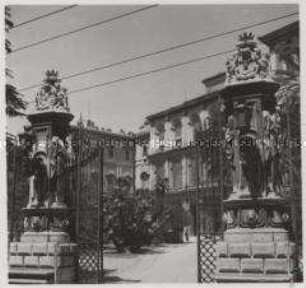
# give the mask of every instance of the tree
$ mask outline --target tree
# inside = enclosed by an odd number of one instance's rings
[[[6,114],[11,117],[18,116],[22,116],[25,114],[20,111],[26,109],[26,103],[23,99],[23,95],[18,92],[15,86],[9,83],[6,83]],[[5,8],[5,30],[7,34],[11,28],[12,29],[14,25],[11,19],[11,13],[10,9],[7,5]],[[11,52],[12,51],[11,47],[11,43],[6,37],[5,42],[5,50],[7,54]],[[12,73],[10,69],[6,68],[5,72],[7,79],[9,78],[13,78]]]
[[[104,234],[115,246],[118,252],[126,252],[127,249],[132,252],[136,252],[144,245],[150,245],[153,238],[158,227],[156,220],[155,201],[154,196],[150,195],[142,195],[137,193],[133,196],[127,197],[122,189],[117,188],[114,192],[109,195],[104,201],[104,205],[103,209],[104,215]]]

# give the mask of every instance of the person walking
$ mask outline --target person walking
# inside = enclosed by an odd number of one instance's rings
[[[186,199],[186,201],[182,204],[184,210],[183,217],[183,233],[182,233],[183,238],[183,242],[189,242],[189,241],[191,234],[192,216],[190,210],[190,204],[188,199]]]
[[[185,237],[185,241],[183,242],[189,242],[189,241],[191,234],[192,217],[190,210],[189,210],[185,212],[185,219],[183,235]]]

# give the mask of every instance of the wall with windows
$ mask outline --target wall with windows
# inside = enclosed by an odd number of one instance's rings
[[[217,97],[209,101],[205,99],[201,102],[189,107],[183,108],[176,111],[171,111],[153,119],[149,119],[147,126],[147,142],[149,144],[144,156],[143,147],[136,148],[136,188],[148,187],[152,191],[158,178],[167,178],[169,185],[169,192],[178,192],[182,190],[195,189],[197,179],[196,168],[196,159],[192,152],[195,144],[195,138],[198,132],[207,130],[211,124],[209,110],[210,105],[216,101]],[[199,164],[200,176],[202,177],[201,182],[204,182],[205,173],[207,164],[200,159]],[[150,179],[145,187],[142,175],[143,172],[148,173]],[[143,164],[146,160],[146,165]]]
[[[103,189],[104,193],[111,193],[118,185],[118,179],[124,179],[125,186],[124,188],[127,194],[133,193],[135,184],[134,180],[135,164],[135,148],[133,145],[134,141],[134,137],[126,135],[117,134],[104,130],[100,130],[96,127],[88,124],[80,130],[80,127],[76,126],[71,127],[71,134],[74,141],[77,145],[80,132],[83,133],[86,140],[86,149],[95,146],[97,142],[102,142],[104,147],[103,154]],[[87,173],[96,173],[98,168],[90,164],[88,169],[83,170]]]

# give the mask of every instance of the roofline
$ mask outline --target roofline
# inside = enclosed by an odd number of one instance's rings
[[[135,139],[141,139],[139,140],[143,139],[147,139],[150,138],[150,132],[148,131],[144,131],[146,132],[140,132],[136,134]]]
[[[226,77],[226,72],[222,71],[224,72],[220,72],[216,74],[214,74],[214,75],[204,79],[203,81],[202,79],[202,83],[206,84],[206,83],[211,81],[212,80],[218,79],[218,78],[222,76]]]
[[[269,46],[273,45],[275,41],[279,38],[283,37],[288,34],[290,34],[295,31],[298,33],[299,33],[299,20],[297,20],[285,26],[271,32],[262,36],[258,37],[258,38],[260,41],[268,46]]]
[[[197,105],[198,104],[204,101],[209,101],[215,98],[220,92],[220,90],[219,90],[209,93],[205,94],[190,100],[183,102],[183,103],[167,109],[154,114],[152,114],[146,117],[147,120],[150,121],[150,122],[168,115],[169,113],[173,113],[177,112],[184,111],[184,110]]]
[[[87,131],[93,134],[97,134],[101,136],[109,137],[129,139],[131,140],[136,138],[134,137],[137,135],[123,135],[118,133],[110,132],[109,132],[105,130],[98,130],[92,129],[88,127],[83,127],[82,129]],[[72,131],[79,130],[80,128],[76,125],[70,125],[69,130]]]

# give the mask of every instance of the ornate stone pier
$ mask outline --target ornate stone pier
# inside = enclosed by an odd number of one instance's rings
[[[68,230],[70,222],[71,212],[66,202],[68,180],[66,171],[69,167],[72,154],[71,142],[67,133],[70,121],[74,118],[69,111],[66,90],[61,87],[57,71],[47,71],[41,91],[37,94],[35,112],[27,116],[30,122],[33,139],[30,176],[28,180],[29,186],[29,198],[28,205],[22,211],[24,218],[24,231],[19,242],[10,243],[10,283],[73,283],[75,279],[75,273],[77,261],[77,245],[71,242]]]
[[[227,121],[226,135],[228,160],[232,169],[232,191],[224,201],[224,219],[225,227],[224,240],[217,245],[217,273],[216,278],[218,282],[288,282],[292,280],[292,258],[294,246],[290,241],[289,234],[291,217],[289,204],[283,195],[283,187],[277,179],[279,175],[276,148],[277,136],[274,131],[277,124],[277,110],[274,95],[279,85],[272,81],[269,75],[269,56],[261,51],[254,40],[254,35],[250,33],[245,33],[240,36],[237,46],[237,51],[227,63],[227,78],[225,87],[222,93],[225,106],[225,114]]]

